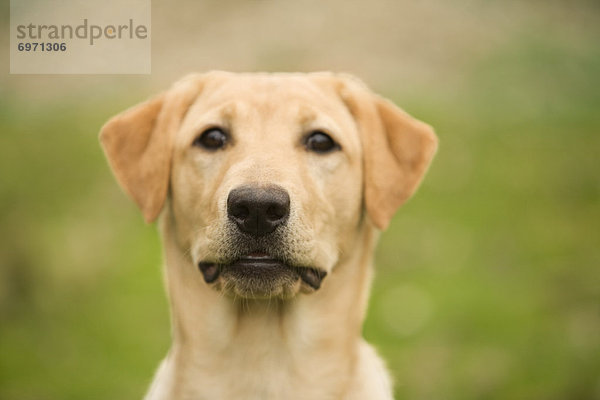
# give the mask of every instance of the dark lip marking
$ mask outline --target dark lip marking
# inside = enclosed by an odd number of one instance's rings
[[[302,280],[314,289],[316,290],[320,288],[322,280],[324,279],[327,274],[327,272],[320,269],[314,268],[298,268],[298,271]]]
[[[215,263],[209,262],[199,262],[198,266],[203,275],[205,282],[209,284],[215,282],[219,276],[221,271],[219,265]]]
[[[322,281],[326,276],[327,272],[317,268],[291,266],[280,260],[273,258],[266,253],[260,252],[253,252],[241,258],[240,258],[229,264],[221,264],[214,262],[203,261],[198,263],[198,267],[203,275],[205,282],[209,284],[215,282],[221,274],[224,269],[233,269],[238,272],[251,279],[267,279],[276,274],[293,272],[304,282],[311,287],[316,290],[320,288]]]

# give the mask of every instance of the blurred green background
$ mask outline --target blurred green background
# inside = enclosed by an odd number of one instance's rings
[[[289,71],[334,70],[354,73],[415,116],[435,126],[440,139],[439,153],[418,195],[400,210],[378,247],[376,277],[364,332],[385,358],[395,378],[397,399],[450,400],[491,399],[600,400],[600,5],[595,1],[372,1],[209,1],[152,3],[153,73],[149,76],[10,76],[4,59],[0,103],[0,399],[140,399],[169,344],[169,316],[161,278],[161,253],[155,227],[145,225],[137,209],[118,188],[107,166],[97,140],[98,129],[111,116],[162,89],[186,72],[212,69]],[[2,25],[8,30],[8,5],[3,6]],[[7,50],[7,34],[0,43]]]

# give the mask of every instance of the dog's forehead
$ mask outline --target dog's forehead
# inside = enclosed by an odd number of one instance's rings
[[[332,87],[315,81],[313,74],[280,74],[230,74],[205,77],[206,81],[197,101],[199,107],[205,108],[212,108],[228,103],[246,104],[250,106],[279,110],[295,105],[302,105],[311,106],[324,112],[337,110],[344,108],[341,100]]]

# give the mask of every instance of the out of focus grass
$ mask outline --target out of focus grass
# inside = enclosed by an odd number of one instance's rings
[[[99,150],[97,131],[110,111],[97,104],[74,102],[59,104],[45,104],[43,108],[22,103],[9,103],[4,101],[0,142],[0,162],[2,194],[0,296],[0,399],[25,399],[139,398],[159,358],[167,350],[169,333],[167,308],[160,284],[160,252],[155,230],[140,221],[136,211],[115,186]]]
[[[436,128],[440,138],[440,151],[418,195],[399,211],[390,230],[384,234],[377,255],[377,274],[364,334],[382,353],[397,380],[397,399],[539,399],[600,399],[600,195],[599,154],[600,148],[600,49],[595,41],[574,46],[550,42],[537,37],[511,43],[467,68],[460,88],[406,92],[401,87],[387,88],[385,94]],[[136,208],[120,192],[105,163],[97,141],[97,130],[108,117],[145,96],[128,93],[115,104],[113,99],[34,103],[7,97],[0,99],[0,342],[0,399],[140,399],[169,343],[169,319],[160,273],[161,254],[155,228],[144,224]]]
[[[437,158],[419,194],[397,216],[391,230],[383,238],[378,254],[378,276],[365,333],[387,356],[398,380],[397,399],[600,399],[600,174],[598,154],[600,150],[600,76],[600,53],[595,49],[581,53],[535,41],[518,44],[484,62],[472,73],[469,83],[453,102],[408,98],[409,107],[438,128],[441,144]]]

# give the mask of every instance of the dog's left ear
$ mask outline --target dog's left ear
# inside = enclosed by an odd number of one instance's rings
[[[430,126],[412,117],[391,102],[371,92],[361,81],[351,76],[341,76],[340,94],[356,121],[363,145],[364,181],[364,192],[366,209],[375,226],[382,230],[386,228],[397,209],[416,191],[437,149],[437,137]]]
[[[173,137],[192,102],[198,96],[202,79],[196,75],[191,75],[172,85],[171,89],[112,118],[101,128],[100,140],[110,165],[119,183],[128,195],[135,201],[142,211],[146,222],[151,222],[156,219],[163,207],[168,191]]]

